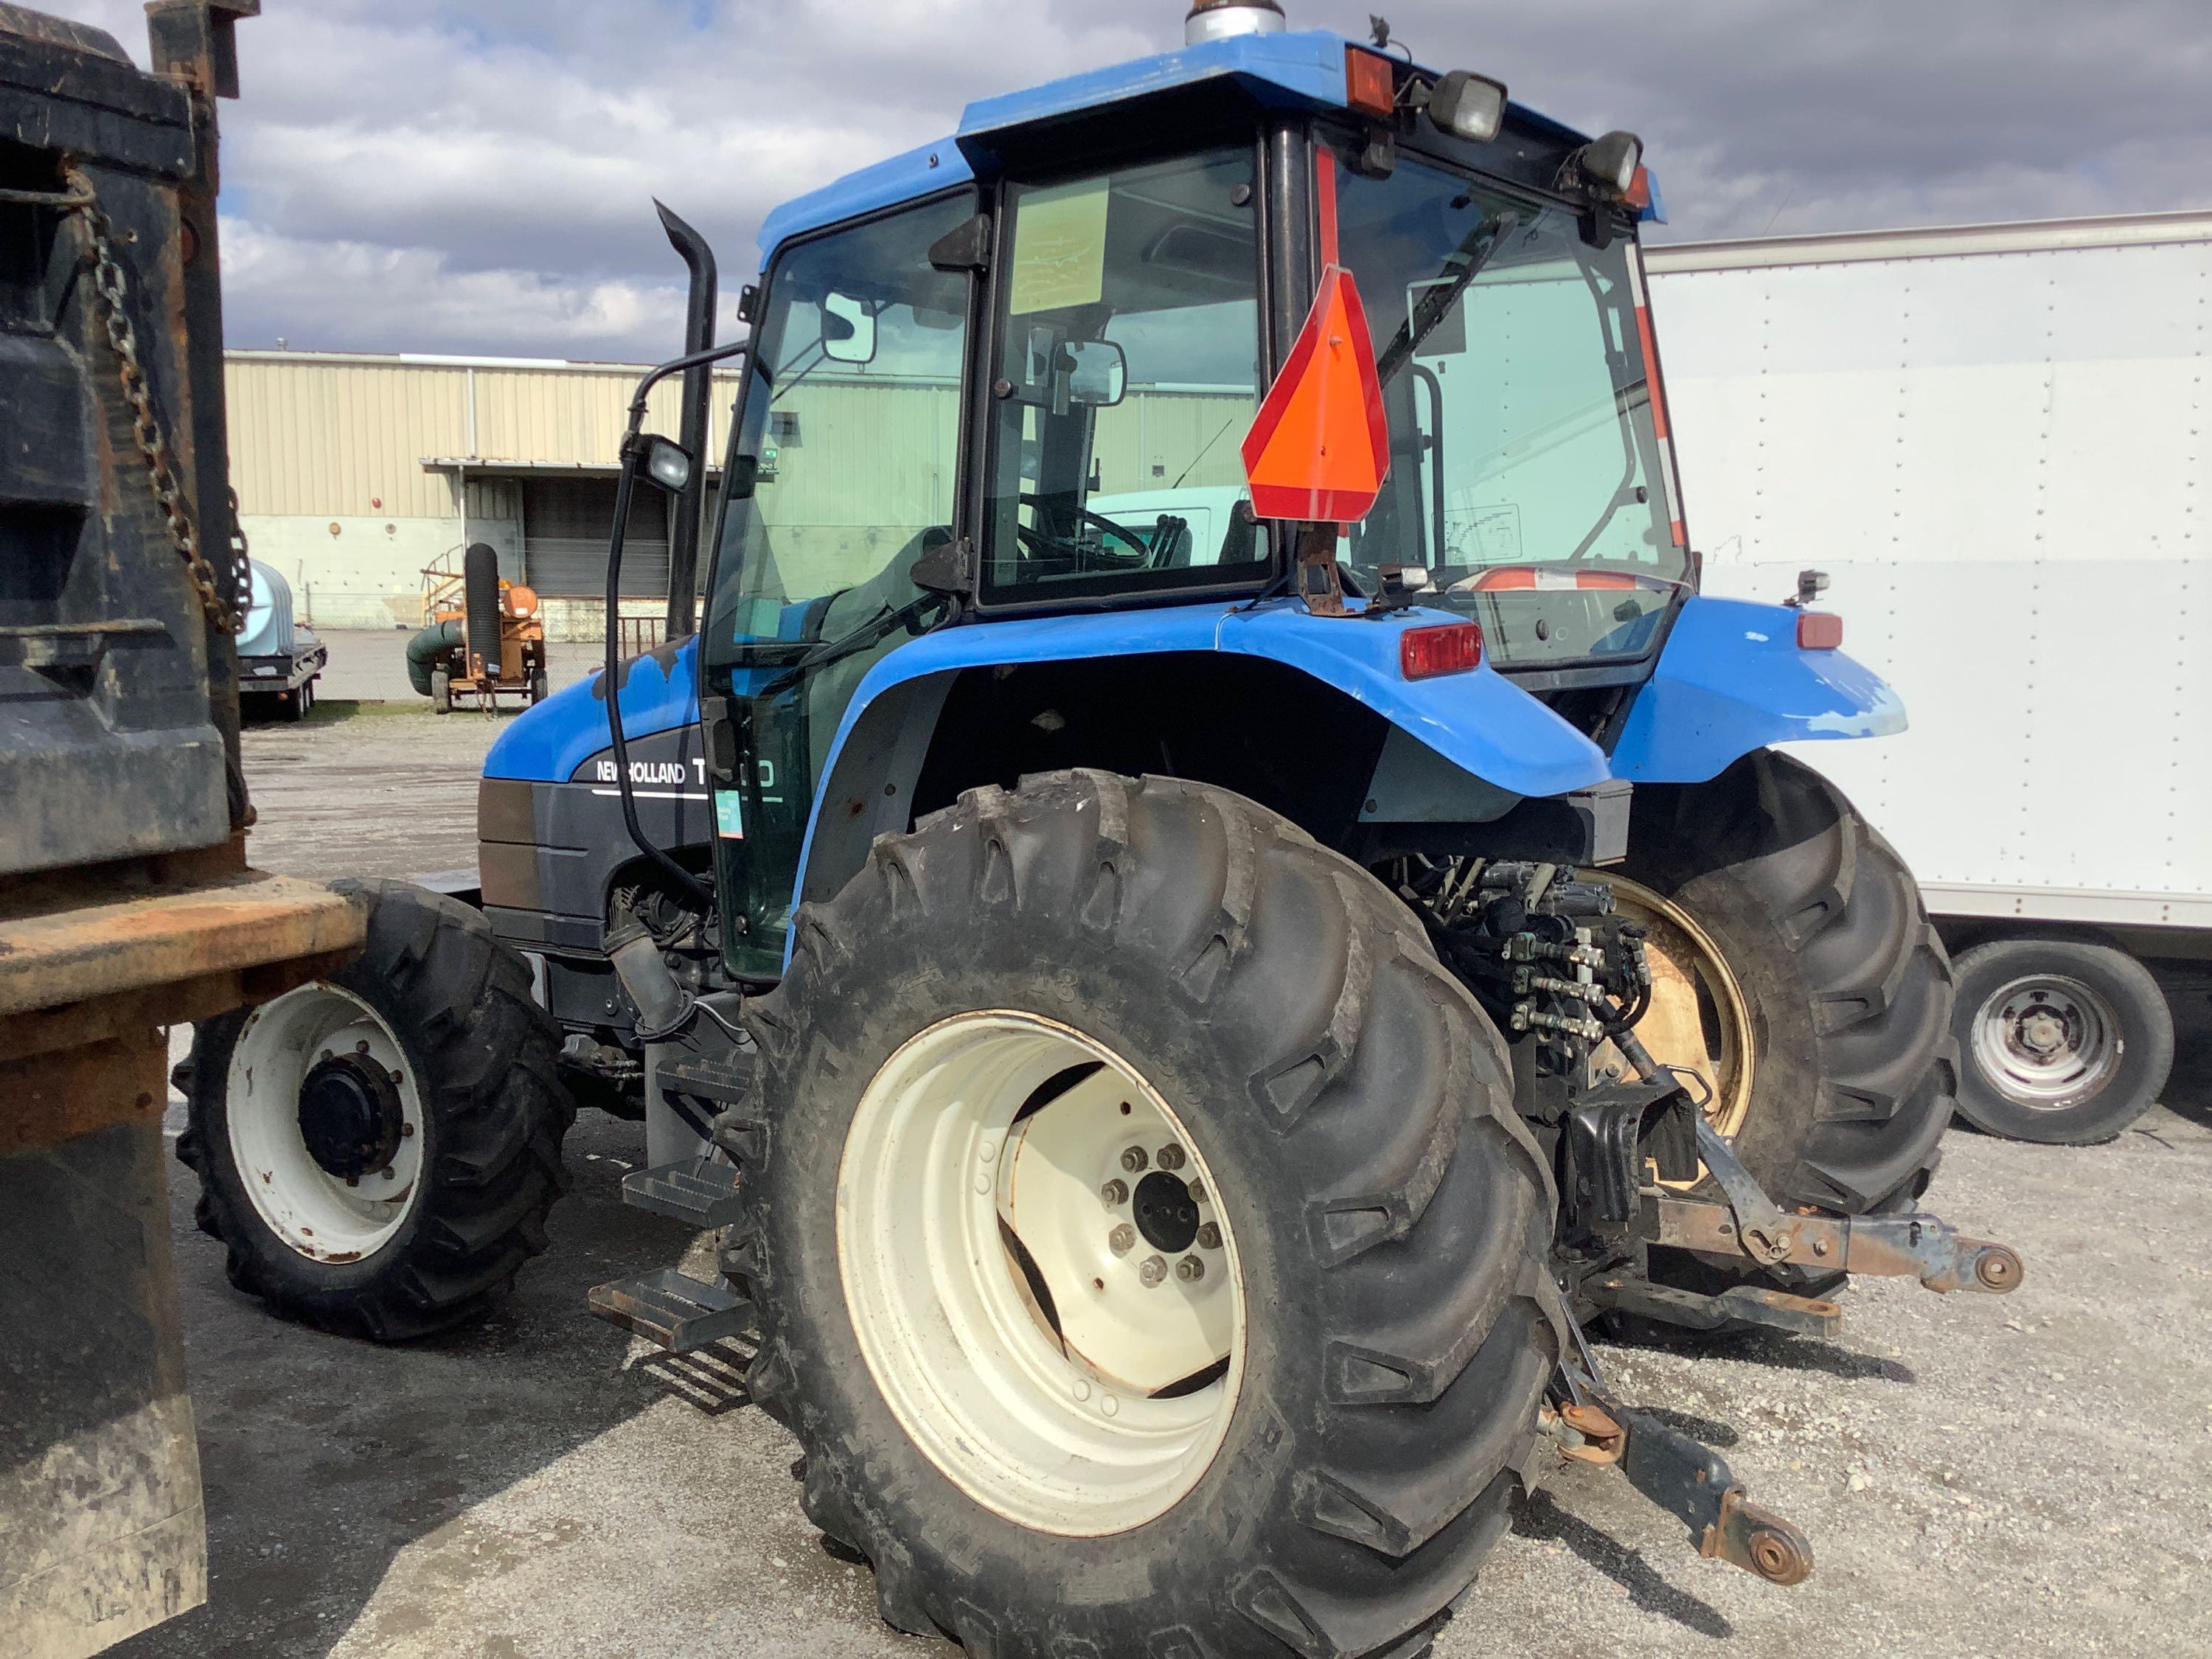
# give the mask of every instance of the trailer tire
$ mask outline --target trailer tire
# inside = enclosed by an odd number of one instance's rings
[[[556,1079],[557,1031],[532,999],[530,970],[469,906],[405,883],[349,882],[369,908],[364,955],[330,976],[252,1011],[202,1023],[184,1068],[189,1115],[177,1153],[202,1182],[195,1218],[225,1244],[230,1282],[289,1319],[385,1342],[418,1337],[476,1318],[510,1288],[522,1263],[546,1249],[546,1215],[568,1185],[560,1152],[574,1109]]]
[[[1907,866],[1832,782],[1789,756],[1759,750],[1705,784],[1638,787],[1625,875],[1685,913],[1712,942],[1743,998],[1755,1061],[1731,1139],[1735,1153],[1777,1202],[1853,1215],[1911,1208],[1929,1185],[1957,1094],[1952,968]],[[1761,1280],[1812,1295],[1841,1283],[1841,1275],[1714,1262],[1654,1251],[1654,1277],[1703,1291],[1732,1280]]]
[[[749,1378],[754,1397],[800,1441],[803,1507],[813,1523],[873,1564],[884,1619],[916,1634],[943,1632],[995,1659],[1136,1653],[1212,1656],[1424,1653],[1504,1525],[1538,1448],[1538,1405],[1560,1351],[1564,1316],[1546,1270],[1557,1200],[1544,1163],[1513,1109],[1504,1046],[1406,910],[1363,871],[1316,846],[1285,820],[1219,789],[1167,779],[1060,772],[969,793],[910,834],[878,838],[867,866],[828,904],[807,904],[794,917],[790,972],[773,995],[747,1003],[761,1060],[752,1101],[724,1115],[717,1138],[744,1164],[747,1217],[725,1235],[722,1265],[759,1313],[761,1345]],[[1101,1182],[1069,1153],[1031,1176],[1037,1137],[1140,1135],[1119,1154],[1139,1191],[1120,1200],[1150,1230],[1134,1152],[1173,1137],[1158,1170],[1188,1168],[1210,1274],[1164,1261],[1182,1248],[1149,1231],[1117,1257],[1108,1232],[1119,1176]],[[1223,1357],[1161,1393],[1083,1370],[1085,1352],[1137,1365],[1088,1323],[1127,1304],[1169,1329],[1210,1294],[1227,1298]],[[977,1403],[1012,1391],[1083,1448],[1194,1417],[1171,1467],[1132,1443],[1126,1491],[1081,1454],[1031,1461],[1018,1414]],[[1001,1251],[923,1252],[931,1217],[998,1210]],[[987,1328],[963,1298],[997,1307],[1030,1285],[1029,1312]],[[1064,1259],[1058,1233],[1103,1243],[1064,1279],[1046,1271]],[[1074,1182],[1066,1205],[1024,1211],[1053,1169]],[[915,1284],[920,1316],[875,1318]],[[1143,1363],[1176,1368],[1206,1345]]]
[[[2015,937],[1989,941],[1966,951],[1958,959],[1954,1030],[1962,1056],[1959,1115],[1988,1133],[2033,1143],[2079,1146],[2110,1140],[2136,1121],[2155,1103],[2169,1077],[2176,1044],[2172,1010],[2157,981],[2141,963],[2117,948],[2085,940]],[[2039,1050],[2030,1022],[2044,1009],[2049,1041]]]

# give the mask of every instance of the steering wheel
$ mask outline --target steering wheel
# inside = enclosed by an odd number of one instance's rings
[[[1017,533],[1023,544],[1033,553],[1072,556],[1079,570],[1095,567],[1098,555],[1083,544],[1066,542],[1026,526],[1017,526]],[[1085,506],[1075,508],[1079,521],[1096,526],[1108,537],[1128,544],[1136,556],[1139,564],[1127,568],[1140,568],[1152,559],[1157,550],[1145,538],[1113,520]],[[1021,505],[1038,508],[1045,507],[1044,498],[1025,492],[1018,497]],[[1120,561],[1114,561],[1112,568],[1122,568]]]

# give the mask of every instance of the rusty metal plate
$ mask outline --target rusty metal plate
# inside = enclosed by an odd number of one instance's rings
[[[315,880],[249,872],[238,878],[184,890],[144,893],[17,915],[0,915],[0,1018],[195,978],[308,957],[328,957],[359,951],[365,940],[366,917],[356,899]]]

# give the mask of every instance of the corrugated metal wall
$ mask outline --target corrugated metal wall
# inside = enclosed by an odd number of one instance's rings
[[[377,514],[402,518],[458,517],[448,478],[422,467],[426,458],[468,458],[495,462],[612,466],[640,368],[623,365],[468,365],[298,354],[233,353],[227,364],[233,476],[246,514],[340,518]],[[678,387],[672,381],[655,390],[649,426],[672,434],[677,431]],[[719,387],[710,459],[722,453],[736,377],[724,376]]]
[[[574,510],[604,495],[611,518],[611,471],[639,367],[433,360],[240,351],[228,363],[232,471],[256,552],[284,572],[307,617],[328,628],[383,628],[415,622],[428,568],[456,568],[463,541],[486,540],[500,550],[503,568],[552,597],[600,592],[607,526]],[[946,436],[957,426],[957,387],[825,374],[791,388],[777,407],[809,464],[786,467],[778,491],[779,547],[808,556],[807,586],[872,574],[921,528],[951,522],[958,459]],[[1249,395],[1139,389],[1098,418],[1096,443],[1101,489],[1108,494],[1241,483],[1239,445],[1255,410]],[[646,597],[665,587],[665,530],[637,524],[623,566],[625,591]],[[709,465],[722,459],[738,376],[718,375]],[[465,460],[508,474],[469,477],[465,523],[450,471],[425,470],[425,459]],[[656,390],[649,427],[674,435],[680,389],[672,382]]]
[[[464,365],[296,354],[232,353],[228,364],[232,469],[244,514],[334,519],[376,514],[396,518],[458,518],[449,478],[422,467],[426,458],[465,458],[495,463],[611,467],[640,368],[620,365]],[[1187,482],[1192,487],[1242,483],[1238,447],[1255,407],[1249,396],[1139,390],[1099,417],[1097,444],[1103,491],[1122,492],[1171,485],[1194,453],[1212,444]],[[872,397],[871,387],[826,380],[797,388],[786,404],[810,443],[890,447],[945,427],[938,398]],[[912,446],[915,499],[932,503],[933,523],[950,520],[952,459],[933,442]],[[718,464],[725,447],[736,376],[718,376],[709,464]],[[673,435],[678,427],[678,388],[672,381],[655,391],[648,427]],[[809,467],[805,475],[823,495],[806,521],[840,524],[834,477]],[[512,492],[493,500],[471,489],[470,518],[510,516]]]

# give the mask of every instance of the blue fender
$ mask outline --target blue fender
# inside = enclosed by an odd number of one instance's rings
[[[1588,738],[1486,665],[1471,672],[1410,682],[1401,673],[1399,636],[1408,627],[1450,623],[1463,619],[1437,612],[1409,610],[1377,621],[1317,617],[1295,600],[1283,599],[1253,607],[1204,605],[1040,618],[941,629],[902,646],[875,663],[855,690],[828,756],[799,868],[808,872],[840,758],[872,705],[895,690],[953,671],[1170,653],[1217,652],[1259,657],[1304,671],[1370,709],[1474,776],[1514,795],[1550,796],[1601,782],[1608,775],[1606,756]]]
[[[1796,644],[1796,612],[1786,607],[1695,595],[1683,602],[1652,677],[1639,691],[1612,756],[1613,775],[1638,783],[1689,783],[1707,781],[1752,750],[1778,743],[1890,735],[1906,728],[1904,703],[1880,677],[1839,651],[1803,651]]]
[[[1410,682],[1401,675],[1399,635],[1407,628],[1463,621],[1449,614],[1409,610],[1376,622],[1314,617],[1297,601],[1283,599],[1252,609],[1203,605],[1030,619],[945,629],[922,636],[882,658],[862,680],[843,717],[827,771],[869,703],[893,685],[947,670],[1171,653],[1214,651],[1267,659],[1310,673],[1417,738],[1472,775],[1516,794],[1550,796],[1601,781],[1608,775],[1604,754],[1589,738],[1486,664],[1471,672]]]

